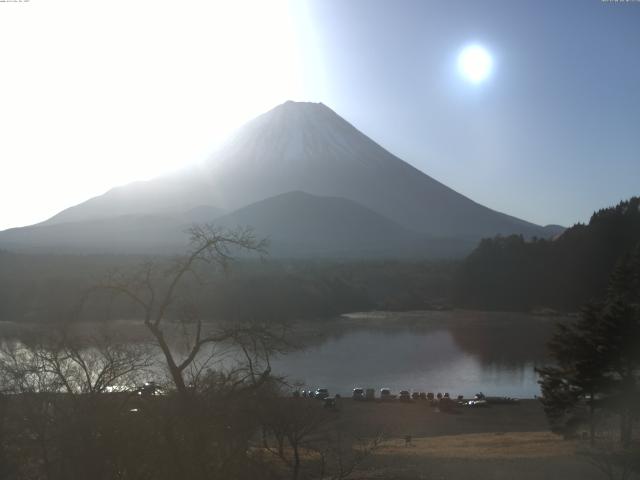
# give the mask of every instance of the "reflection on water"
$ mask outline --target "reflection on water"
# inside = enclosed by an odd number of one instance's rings
[[[519,316],[511,321],[505,321],[505,314],[484,315],[484,319],[469,324],[457,318],[448,325],[439,324],[420,329],[414,321],[404,327],[402,321],[394,321],[393,328],[378,325],[354,327],[342,334],[326,338],[323,342],[283,356],[273,362],[274,372],[285,375],[291,380],[298,380],[310,387],[321,386],[329,388],[331,392],[346,395],[355,387],[390,388],[396,393],[403,389],[472,395],[480,391],[492,395],[505,395],[519,397],[532,397],[540,393],[534,366],[544,361],[545,343],[552,331],[553,323],[536,318]]]
[[[403,389],[471,395],[481,391],[489,395],[503,395],[525,398],[540,394],[534,367],[545,362],[546,343],[558,318],[543,318],[511,313],[452,311],[448,312],[409,312],[401,313],[379,312],[350,315],[339,319],[300,325],[295,329],[293,343],[308,345],[272,360],[273,373],[287,377],[290,383],[298,381],[310,388],[327,387],[331,393],[349,394],[354,387],[375,388],[389,387],[396,393]],[[140,344],[151,340],[138,322],[110,325],[110,330],[126,337],[125,342]],[[209,366],[215,369],[233,368],[239,358],[237,350],[218,344],[214,357],[217,361]],[[148,370],[151,379],[161,380],[165,378],[164,360],[159,350],[151,348],[156,361]],[[20,339],[20,334],[0,330],[0,337]],[[206,359],[213,354],[210,346],[201,353]],[[88,334],[95,328],[87,327]]]

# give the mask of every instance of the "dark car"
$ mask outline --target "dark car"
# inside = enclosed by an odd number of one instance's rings
[[[314,393],[314,398],[319,399],[324,399],[330,396],[327,388],[317,388]]]
[[[411,397],[410,392],[406,390],[402,390],[399,394],[399,400],[403,402],[409,402],[411,401]]]
[[[137,391],[138,395],[143,396],[149,396],[162,395],[163,393],[162,389],[158,386],[156,382],[152,381],[149,381],[144,383],[141,387],[139,387]]]

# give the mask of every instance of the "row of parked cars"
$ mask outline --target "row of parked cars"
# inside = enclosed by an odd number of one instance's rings
[[[412,392],[405,390],[400,391],[398,395],[393,394],[390,388],[380,388],[379,399],[383,401],[399,399],[399,401],[426,400],[432,401],[441,400],[444,398],[450,399],[449,393],[439,393],[435,394],[431,392],[420,392],[416,391]],[[353,389],[352,398],[355,400],[373,400],[376,398],[374,389],[370,388],[365,389],[357,387]],[[462,399],[462,395],[457,398]]]
[[[431,392],[419,392],[415,391],[412,393],[407,390],[400,391],[399,394],[393,394],[390,388],[381,388],[377,398],[375,389],[371,388],[363,388],[357,387],[353,389],[352,396],[353,400],[373,400],[378,399],[384,401],[398,400],[403,401],[420,400],[439,401],[443,399],[450,399],[449,393],[439,393],[435,394]],[[294,396],[297,397],[321,399],[322,400],[330,397],[329,392],[327,388],[318,388],[314,390],[304,390],[294,392]],[[462,400],[462,395],[457,398]]]
[[[465,400],[461,394],[454,400],[448,392],[442,393],[425,392],[401,390],[398,395],[392,393],[390,388],[381,388],[377,398],[375,389],[371,388],[366,388],[355,387],[352,392],[352,396],[353,400],[364,401],[372,401],[378,399],[381,401],[392,401],[397,399],[402,402],[408,402],[420,400],[428,401],[433,405],[437,404],[441,407],[452,406],[456,404],[472,407],[479,407],[488,405],[489,403],[500,404],[518,404],[518,399],[507,397],[487,397],[481,392],[477,394],[471,399]],[[318,388],[315,390],[305,390],[294,392],[294,396],[298,397],[319,399],[324,400],[339,398],[339,394],[331,399],[328,388]]]
[[[309,398],[313,398],[323,400],[329,397],[329,392],[327,388],[318,388],[315,390],[308,390],[294,391],[293,396],[296,397]]]

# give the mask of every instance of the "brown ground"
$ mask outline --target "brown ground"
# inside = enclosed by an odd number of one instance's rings
[[[336,415],[343,429],[358,437],[371,437],[383,432],[385,440],[354,477],[364,479],[459,479],[478,480],[537,479],[588,480],[605,478],[578,452],[582,447],[575,441],[567,441],[549,431],[546,419],[539,403],[535,400],[526,400],[517,405],[495,405],[484,408],[458,407],[454,413],[442,413],[422,400],[410,403],[355,402],[349,399],[341,399],[340,410]],[[405,435],[411,435],[411,443],[406,446]]]

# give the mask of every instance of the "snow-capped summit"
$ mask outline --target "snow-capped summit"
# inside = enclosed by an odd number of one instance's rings
[[[285,192],[297,190],[312,194],[346,198],[357,202],[411,229],[437,236],[460,236],[478,237],[498,234],[517,233],[544,236],[538,226],[488,209],[459,194],[398,158],[373,141],[322,103],[287,102],[250,121],[210,161],[209,179],[213,187],[214,205],[230,210]]]
[[[278,157],[282,160],[307,161],[316,161],[320,158],[324,161],[342,161],[355,160],[360,163],[377,159],[371,147],[378,147],[372,141],[328,107],[321,103],[287,101],[249,122],[232,137],[218,156],[233,159],[238,155],[259,159],[268,157]]]

